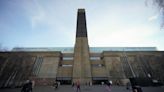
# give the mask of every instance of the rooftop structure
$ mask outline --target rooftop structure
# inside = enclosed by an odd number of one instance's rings
[[[157,48],[155,47],[89,47],[90,52],[96,52],[100,53],[104,51],[157,51]],[[73,53],[74,49],[73,47],[49,47],[45,48],[47,47],[43,48],[24,48],[18,47],[20,48],[13,48],[12,50],[13,52],[16,51],[28,52],[33,51],[61,51],[63,53]]]

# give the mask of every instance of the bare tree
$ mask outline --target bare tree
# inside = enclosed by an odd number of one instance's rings
[[[164,11],[164,0],[153,0],[153,4],[156,5],[157,5],[157,6],[160,10]]]
[[[157,8],[158,10],[159,8],[159,12],[160,14],[161,12],[162,16],[161,24],[162,22],[161,27],[164,28],[164,0],[153,0],[153,6],[154,4]]]
[[[5,52],[3,51],[8,51],[8,48],[7,47],[3,47],[3,46],[0,42],[0,51]]]

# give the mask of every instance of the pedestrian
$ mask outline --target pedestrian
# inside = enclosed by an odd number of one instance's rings
[[[89,82],[89,86],[92,86],[92,82]]]
[[[74,81],[72,84],[72,87],[74,87]]]
[[[56,82],[52,81],[52,88],[56,89],[55,88],[55,83]]]
[[[80,84],[79,79],[76,84],[77,90],[76,88],[76,92],[81,92],[80,88]]]
[[[55,89],[58,89],[58,82],[55,82]]]
[[[129,90],[130,88],[130,82],[127,82],[126,85],[126,89]]]
[[[33,89],[35,85],[35,81],[33,79],[32,81],[32,89]]]
[[[56,82],[53,83],[53,88],[56,90],[58,87],[58,83]]]
[[[26,81],[23,86],[21,90],[21,92],[30,92],[29,83],[31,81],[27,80]]]
[[[101,85],[104,85],[104,82],[102,80]]]
[[[59,87],[61,84],[59,80],[58,85]]]
[[[110,79],[109,83],[112,85],[112,81]]]
[[[118,86],[120,85],[120,84],[118,80],[116,82],[117,87]]]
[[[111,83],[113,82],[109,81],[108,81],[106,85],[106,88],[108,92],[112,91],[111,90]]]
[[[29,92],[32,92],[33,86],[32,88],[33,84],[31,79],[28,84]]]

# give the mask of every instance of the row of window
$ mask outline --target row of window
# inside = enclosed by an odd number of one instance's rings
[[[65,60],[73,60],[73,57],[63,57],[60,59]],[[101,60],[101,57],[90,57],[90,60]]]
[[[91,64],[92,67],[103,67],[105,65],[101,64]],[[65,64],[59,66],[63,67],[73,67],[73,65]]]

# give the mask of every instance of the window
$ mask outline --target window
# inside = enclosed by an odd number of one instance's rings
[[[105,65],[101,64],[92,64],[93,67],[103,67]]]
[[[90,57],[90,60],[101,60],[101,57]]]
[[[66,60],[73,60],[73,57],[64,57],[61,59]]]
[[[63,67],[72,67],[72,65],[60,65]]]

